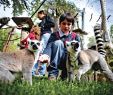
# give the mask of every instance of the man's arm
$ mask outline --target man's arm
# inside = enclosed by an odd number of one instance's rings
[[[51,49],[53,48],[51,48],[53,41],[53,35],[51,35],[48,42],[46,47],[43,52],[43,54],[39,57],[39,61],[42,63],[49,63],[50,62],[51,54]]]

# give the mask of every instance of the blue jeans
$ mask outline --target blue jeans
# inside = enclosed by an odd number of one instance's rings
[[[49,33],[45,33],[44,35],[43,33],[41,40],[43,44],[43,45],[42,48],[43,46],[41,53],[43,53],[43,52],[46,47],[48,41],[51,34]],[[46,69],[46,63],[41,65],[39,71],[38,69],[39,73],[38,71],[39,75],[45,75]],[[35,75],[35,72],[38,67],[38,63],[36,63],[33,68],[32,73],[32,75]]]
[[[41,40],[43,44],[43,45],[42,54],[44,50],[45,49],[49,39],[51,34],[50,33],[46,33],[42,35]]]
[[[62,74],[61,78],[66,78],[67,76],[66,62],[67,52],[65,46],[64,48],[64,43],[60,40],[58,40],[53,43],[52,44],[51,52],[52,50],[51,55],[51,60],[50,64],[47,68],[48,74],[48,78],[49,76],[53,76],[57,77],[59,72],[58,68],[59,69],[63,70],[62,71],[62,73],[60,74]]]
[[[35,72],[38,67],[38,75],[45,75],[46,69],[46,64],[42,64],[39,68],[38,65],[38,61],[34,66],[32,70],[32,75],[33,75],[37,74]]]

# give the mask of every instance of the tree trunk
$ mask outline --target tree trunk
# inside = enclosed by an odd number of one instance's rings
[[[108,32],[107,29],[107,25],[106,12],[106,0],[100,0],[101,8],[102,20],[101,24],[102,22],[101,26],[102,24],[102,28],[101,28],[103,32],[102,35],[103,35],[103,39],[105,42],[109,42],[110,41],[110,37]]]

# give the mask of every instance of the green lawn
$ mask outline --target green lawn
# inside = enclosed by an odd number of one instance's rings
[[[17,79],[13,84],[6,84],[8,85],[1,83],[0,84],[0,95],[113,95],[113,85],[111,83],[103,82],[97,82],[97,83],[93,81],[94,82],[85,82],[81,81],[79,84],[76,80],[74,83],[69,83],[66,81],[61,81],[60,79],[56,81],[51,81],[47,80],[47,78],[46,77],[40,78],[36,78],[38,77],[34,78],[33,79],[33,85],[31,86],[28,84]]]

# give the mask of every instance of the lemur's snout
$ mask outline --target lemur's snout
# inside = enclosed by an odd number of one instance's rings
[[[74,52],[78,51],[79,47],[79,42],[74,40],[72,41],[66,41],[66,45],[67,51],[76,51]]]
[[[38,48],[36,44],[35,44],[32,46],[33,50],[39,49]]]
[[[37,43],[33,42],[31,43],[32,45],[33,50],[37,50],[40,45],[40,43],[38,41]]]
[[[29,38],[28,43],[28,49],[32,51],[38,51],[36,50],[40,49],[41,44],[40,41],[36,40],[30,40]]]

